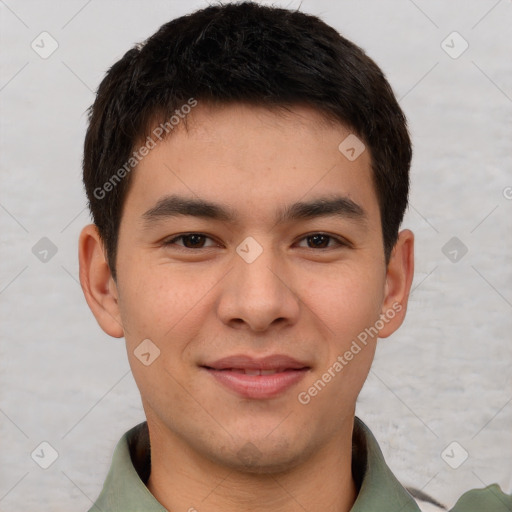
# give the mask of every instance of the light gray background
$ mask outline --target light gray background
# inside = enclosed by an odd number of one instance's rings
[[[303,0],[300,10],[318,15],[360,46],[383,68],[409,120],[414,146],[411,204],[403,225],[416,233],[416,272],[406,322],[393,337],[380,341],[375,363],[359,400],[357,414],[371,426],[392,469],[403,483],[414,485],[451,506],[465,490],[495,482],[512,492],[512,229],[512,61],[512,4],[511,0],[453,1],[400,0],[330,1]],[[0,394],[0,510],[6,512],[87,510],[100,491],[116,443],[125,431],[144,419],[138,391],[131,376],[123,341],[111,339],[100,330],[87,306],[78,283],[77,240],[81,227],[90,221],[81,182],[81,156],[86,123],[85,112],[104,73],[128,48],[152,34],[164,22],[207,4],[203,1],[0,1],[1,27],[1,76],[0,301],[1,305]],[[470,455],[458,469],[453,469],[440,457],[444,449],[456,440]],[[440,43],[455,30],[469,43],[469,48],[456,60],[446,53]],[[30,455],[45,440],[60,454],[48,469],[41,469]],[[60,47],[44,60],[30,46],[43,30],[49,32]],[[57,246],[57,254],[42,263],[31,250],[42,237],[47,237]],[[467,254],[454,263],[441,250],[454,235],[468,248]],[[461,447],[448,452],[453,461],[462,455]],[[446,40],[454,51],[462,47],[454,38]],[[298,7],[297,0],[276,5]]]

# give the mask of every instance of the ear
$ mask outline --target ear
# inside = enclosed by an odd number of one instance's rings
[[[108,335],[119,338],[124,335],[118,303],[118,291],[105,256],[104,246],[96,225],[90,224],[82,229],[79,239],[79,275],[81,286],[87,302],[99,325]]]
[[[381,317],[385,325],[379,332],[379,338],[385,338],[389,336],[398,329],[403,322],[405,317],[410,290],[414,274],[414,235],[411,231],[406,229],[399,233],[398,239],[392,252],[386,273],[385,293],[382,308]]]

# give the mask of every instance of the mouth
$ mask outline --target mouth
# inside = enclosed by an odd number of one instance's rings
[[[253,376],[262,375],[273,375],[277,373],[281,373],[287,371],[296,371],[296,369],[292,369],[286,368],[269,370],[261,369],[237,368],[232,368],[218,369],[207,367],[203,367],[209,370],[240,373],[247,375],[255,375]]]
[[[259,359],[241,355],[232,356],[199,366],[214,378],[216,382],[241,397],[253,399],[267,399],[279,396],[303,379],[306,373],[312,369],[308,364],[294,359],[288,356],[278,354]]]

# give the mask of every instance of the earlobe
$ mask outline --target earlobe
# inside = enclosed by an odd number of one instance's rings
[[[386,275],[385,294],[382,309],[383,320],[385,325],[379,332],[379,337],[383,338],[387,337],[397,330],[403,322],[405,317],[410,290],[414,274],[414,235],[410,230],[406,229],[401,231],[392,253],[387,269]]]
[[[122,337],[124,333],[120,315],[118,300],[118,292],[105,256],[104,247],[96,225],[90,224],[82,229],[79,240],[79,278],[85,298],[100,327],[109,335],[118,338]]]

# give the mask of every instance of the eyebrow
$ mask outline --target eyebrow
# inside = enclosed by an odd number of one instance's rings
[[[202,199],[191,198],[175,195],[169,195],[160,199],[155,206],[146,211],[142,216],[145,226],[149,227],[156,222],[179,216],[189,216],[230,223],[235,223],[238,217],[236,211],[231,207]],[[330,196],[328,197],[320,197],[307,202],[297,202],[278,209],[276,213],[276,224],[300,220],[305,220],[329,216],[352,220],[362,224],[366,223],[368,216],[365,210],[358,204],[346,196]]]

